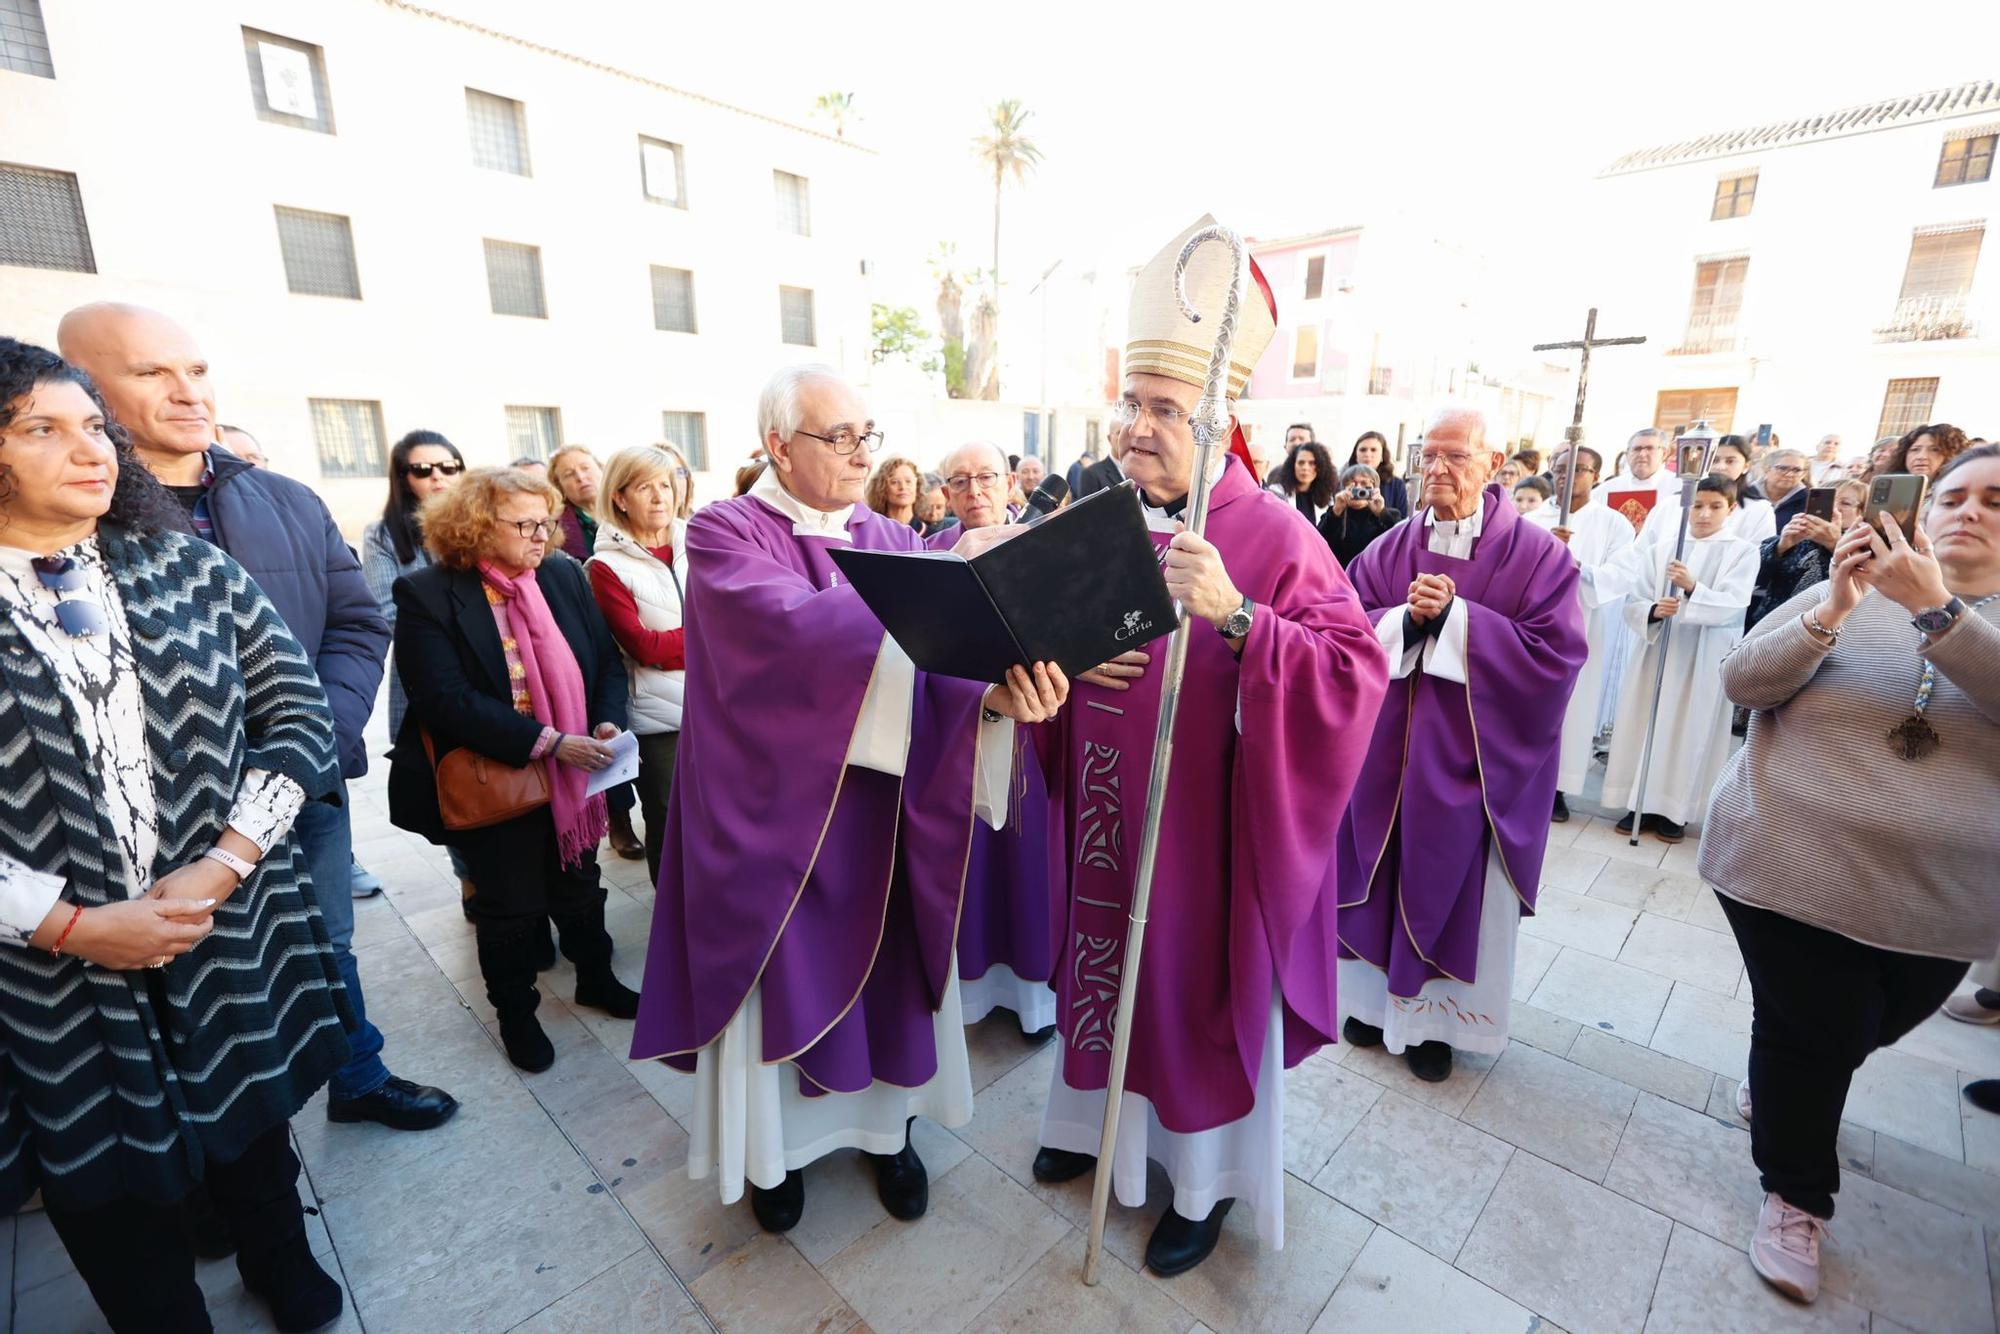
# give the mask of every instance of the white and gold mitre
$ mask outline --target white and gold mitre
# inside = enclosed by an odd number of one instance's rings
[[[1150,372],[1203,388],[1230,282],[1232,259],[1227,246],[1213,242],[1202,245],[1188,263],[1186,278],[1187,299],[1203,318],[1198,324],[1185,318],[1176,295],[1175,268],[1180,253],[1193,234],[1216,222],[1206,214],[1176,237],[1138,273],[1132,290],[1123,370],[1126,374]],[[1256,364],[1276,332],[1275,303],[1260,272],[1246,254],[1248,272],[1231,356],[1226,394],[1231,399],[1241,398]]]

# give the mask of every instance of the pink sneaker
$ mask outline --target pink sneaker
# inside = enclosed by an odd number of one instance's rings
[[[1752,1118],[1752,1103],[1750,1087],[1746,1076],[1739,1085],[1735,1098],[1736,1108],[1740,1116],[1744,1121],[1749,1122]]]
[[[1773,1192],[1765,1194],[1756,1229],[1747,1252],[1754,1269],[1770,1286],[1802,1303],[1815,1301],[1819,1284],[1819,1242],[1828,1229],[1825,1221],[1790,1205]]]

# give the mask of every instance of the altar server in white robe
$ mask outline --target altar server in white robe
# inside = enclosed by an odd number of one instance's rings
[[[1680,487],[1680,477],[1665,467],[1667,451],[1673,447],[1670,434],[1658,428],[1648,427],[1632,433],[1625,450],[1622,469],[1615,475],[1599,483],[1592,494],[1596,502],[1616,510],[1610,499],[1614,494],[1651,489],[1658,496],[1654,507],[1677,504]],[[1619,690],[1628,661],[1636,652],[1636,636],[1621,626],[1607,640],[1603,666],[1604,680],[1596,726],[1599,733],[1614,725]],[[1644,523],[1643,517],[1632,527],[1636,535]]]
[[[1739,490],[1738,499],[1723,530],[1724,535],[1741,538],[1755,547],[1778,534],[1775,506],[1745,482],[1751,460],[1751,446],[1748,438],[1738,435],[1726,435],[1718,439],[1711,453],[1710,473],[1736,482]],[[1672,493],[1663,495],[1648,517],[1642,534],[1643,540],[1672,542],[1678,530],[1680,514],[1680,495],[1678,487]]]

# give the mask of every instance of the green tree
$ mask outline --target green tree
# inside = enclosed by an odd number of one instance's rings
[[[815,115],[831,121],[837,137],[844,138],[845,128],[849,122],[858,118],[855,111],[855,94],[851,92],[824,92],[817,97],[813,110]]]
[[[870,361],[877,364],[894,357],[915,361],[930,348],[931,334],[921,326],[919,314],[913,306],[893,307],[874,302],[871,306],[871,326],[874,342]],[[936,356],[926,356],[918,363],[925,372],[936,372],[941,366]]]
[[[1010,177],[1017,182],[1022,182],[1042,158],[1041,149],[1022,132],[1031,115],[1018,99],[1004,99],[990,108],[987,132],[974,140],[977,158],[993,173],[994,197],[992,280],[997,304],[1000,276],[1001,205],[1004,186]]]

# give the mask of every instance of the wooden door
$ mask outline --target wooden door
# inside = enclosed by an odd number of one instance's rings
[[[1732,432],[1738,389],[1731,387],[1664,391],[1658,392],[1654,426],[1672,433],[1704,418],[1718,436]]]

